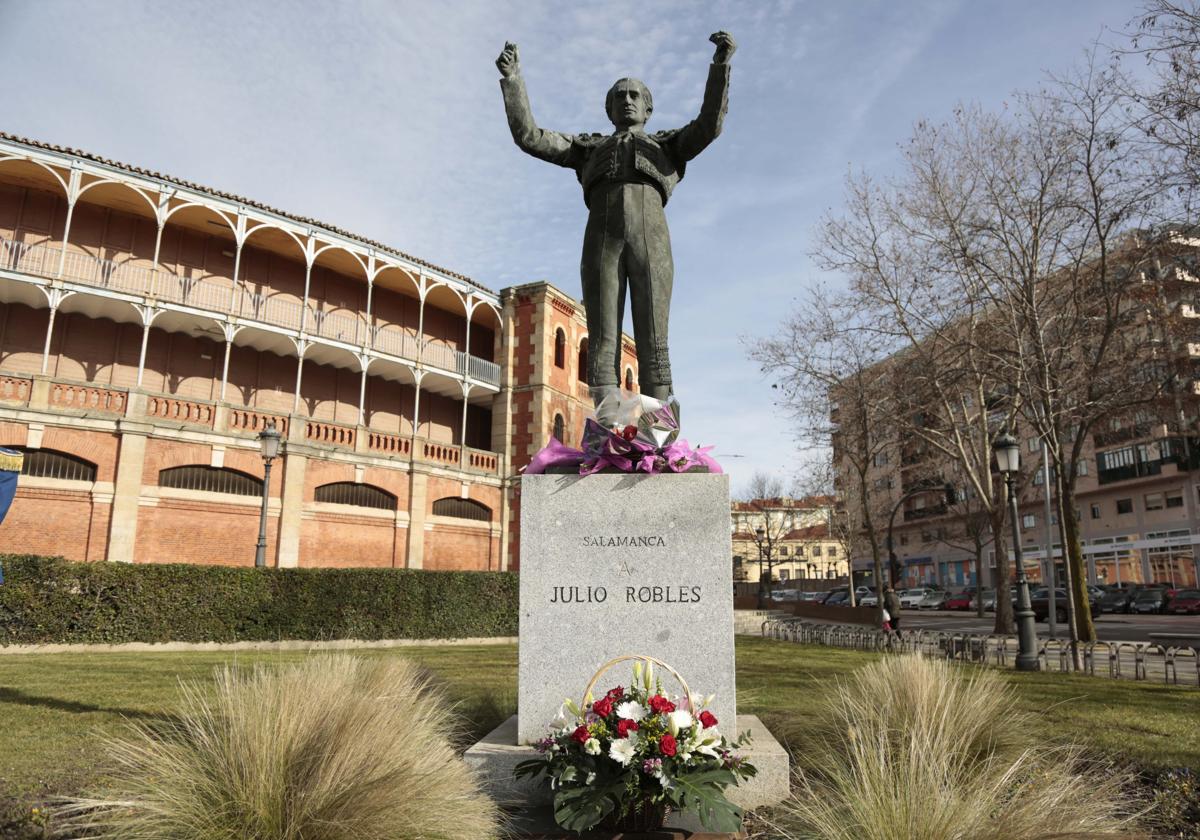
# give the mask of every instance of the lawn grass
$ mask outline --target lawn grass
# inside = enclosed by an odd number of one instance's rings
[[[205,652],[25,655],[0,657],[0,811],[13,812],[51,794],[78,793],[103,775],[103,758],[96,749],[97,736],[119,731],[125,718],[162,718],[170,715],[179,680],[206,680],[215,666],[232,660],[243,664],[294,661],[308,653]],[[1081,741],[1102,756],[1152,767],[1187,766],[1200,769],[1200,690],[1059,674],[1019,674],[1009,671],[1005,677],[1018,688],[1019,705],[1036,715],[1036,726],[1047,739]],[[737,638],[739,711],[758,715],[798,755],[803,755],[806,719],[819,705],[840,676],[877,658],[877,654],[743,637]],[[406,656],[425,664],[461,704],[464,721],[463,743],[469,743],[515,711],[517,656],[515,645],[423,646],[359,652],[364,656]]]

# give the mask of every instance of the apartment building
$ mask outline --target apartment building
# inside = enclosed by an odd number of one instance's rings
[[[1187,258],[1143,280],[1130,294],[1130,308],[1138,313],[1127,328],[1146,331],[1149,358],[1128,360],[1130,381],[1152,366],[1157,373],[1174,372],[1174,383],[1157,401],[1122,416],[1109,418],[1092,429],[1077,467],[1076,508],[1090,583],[1163,583],[1177,587],[1195,587],[1200,574],[1195,544],[1200,541],[1200,396],[1200,279]],[[929,481],[931,489],[906,500],[895,516],[894,543],[905,586],[931,582],[950,587],[977,584],[981,565],[984,586],[995,584],[995,557],[988,523],[967,486],[957,483],[958,503],[948,508],[941,489],[943,482],[954,482],[955,464],[918,441],[898,438],[873,455],[867,480],[871,492],[882,502],[874,515],[882,547],[890,508],[904,492]],[[1022,445],[1022,476],[1018,493],[1022,559],[1032,582],[1047,581],[1052,557],[1060,584],[1064,577],[1056,499],[1047,508],[1047,476],[1040,439],[1026,429],[1017,429]],[[852,559],[856,576],[870,577],[873,563],[861,551]],[[854,484],[842,456],[840,488]],[[832,420],[839,422],[835,403]],[[835,434],[835,454],[841,444]]]
[[[24,450],[26,465],[12,509],[0,533],[0,551],[57,554],[78,561],[253,563],[264,472],[257,436],[271,424],[284,437],[268,491],[268,564],[282,566],[379,566],[436,569],[504,569],[517,567],[519,500],[514,477],[551,435],[577,439],[590,403],[583,383],[588,340],[581,305],[543,281],[494,292],[471,278],[325,223],[273,209],[251,200],[74,150],[0,134],[0,445]],[[636,357],[627,341],[626,384],[636,388]]]

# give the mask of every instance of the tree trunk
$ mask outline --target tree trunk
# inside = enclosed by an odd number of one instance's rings
[[[1061,514],[1065,539],[1064,554],[1071,574],[1070,593],[1074,610],[1074,628],[1079,642],[1088,643],[1096,640],[1096,634],[1090,610],[1087,586],[1087,569],[1083,555],[1078,523],[1075,516],[1075,505],[1074,488],[1060,481]]]
[[[984,552],[982,548],[978,548],[976,552],[976,581],[975,585],[976,589],[977,615],[980,618],[984,618],[986,614],[983,595],[984,581]]]
[[[996,572],[993,584],[995,588],[995,614],[994,633],[1010,635],[1015,632],[1010,586],[1011,573],[1004,531],[1005,521],[1005,505],[999,505],[991,518],[996,564]]]

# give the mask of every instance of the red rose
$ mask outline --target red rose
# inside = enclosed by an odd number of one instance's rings
[[[624,688],[621,686],[617,686],[607,692],[606,696],[614,701],[621,698],[624,694]]]
[[[622,719],[618,721],[617,727],[618,737],[621,738],[627,738],[630,731],[636,731],[639,729],[638,724],[634,721],[626,719]]]
[[[626,425],[620,434],[622,438],[627,441],[633,441],[637,434],[637,427],[634,425]]]
[[[653,712],[657,714],[674,712],[676,708],[674,704],[662,695],[655,695],[650,697],[648,702]]]
[[[592,712],[602,718],[606,718],[611,714],[613,707],[613,701],[607,696],[592,703]]]
[[[717,727],[718,719],[709,711],[705,710],[700,713],[699,719],[704,728],[709,728]]]
[[[676,755],[677,747],[677,743],[675,737],[669,734],[664,734],[660,740],[659,747],[661,754],[668,757],[672,757]]]
[[[586,726],[580,725],[571,735],[571,739],[581,744],[585,743],[589,739],[590,735]]]

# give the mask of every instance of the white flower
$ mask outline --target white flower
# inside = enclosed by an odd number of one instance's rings
[[[720,736],[714,727],[710,729],[699,729],[693,732],[686,745],[689,752],[696,752],[714,758],[719,758],[717,748],[720,744]]]
[[[628,738],[614,740],[610,746],[609,757],[623,766],[628,765],[633,758],[635,753],[635,746],[632,740]]]
[[[601,752],[601,746],[599,741],[595,738],[589,738],[584,744],[584,752],[590,755],[599,755]]]
[[[637,721],[641,721],[646,717],[647,711],[643,706],[635,701],[627,701],[616,706],[616,713],[619,718]]]
[[[693,719],[690,712],[682,710],[676,710],[668,714],[669,726],[672,732],[677,732],[693,725]]]
[[[562,730],[570,727],[572,720],[569,710],[565,702],[560,707],[555,717],[550,724],[551,728],[557,730]]]
[[[585,780],[585,785],[590,785],[594,782],[596,774],[593,772],[589,772]]]

